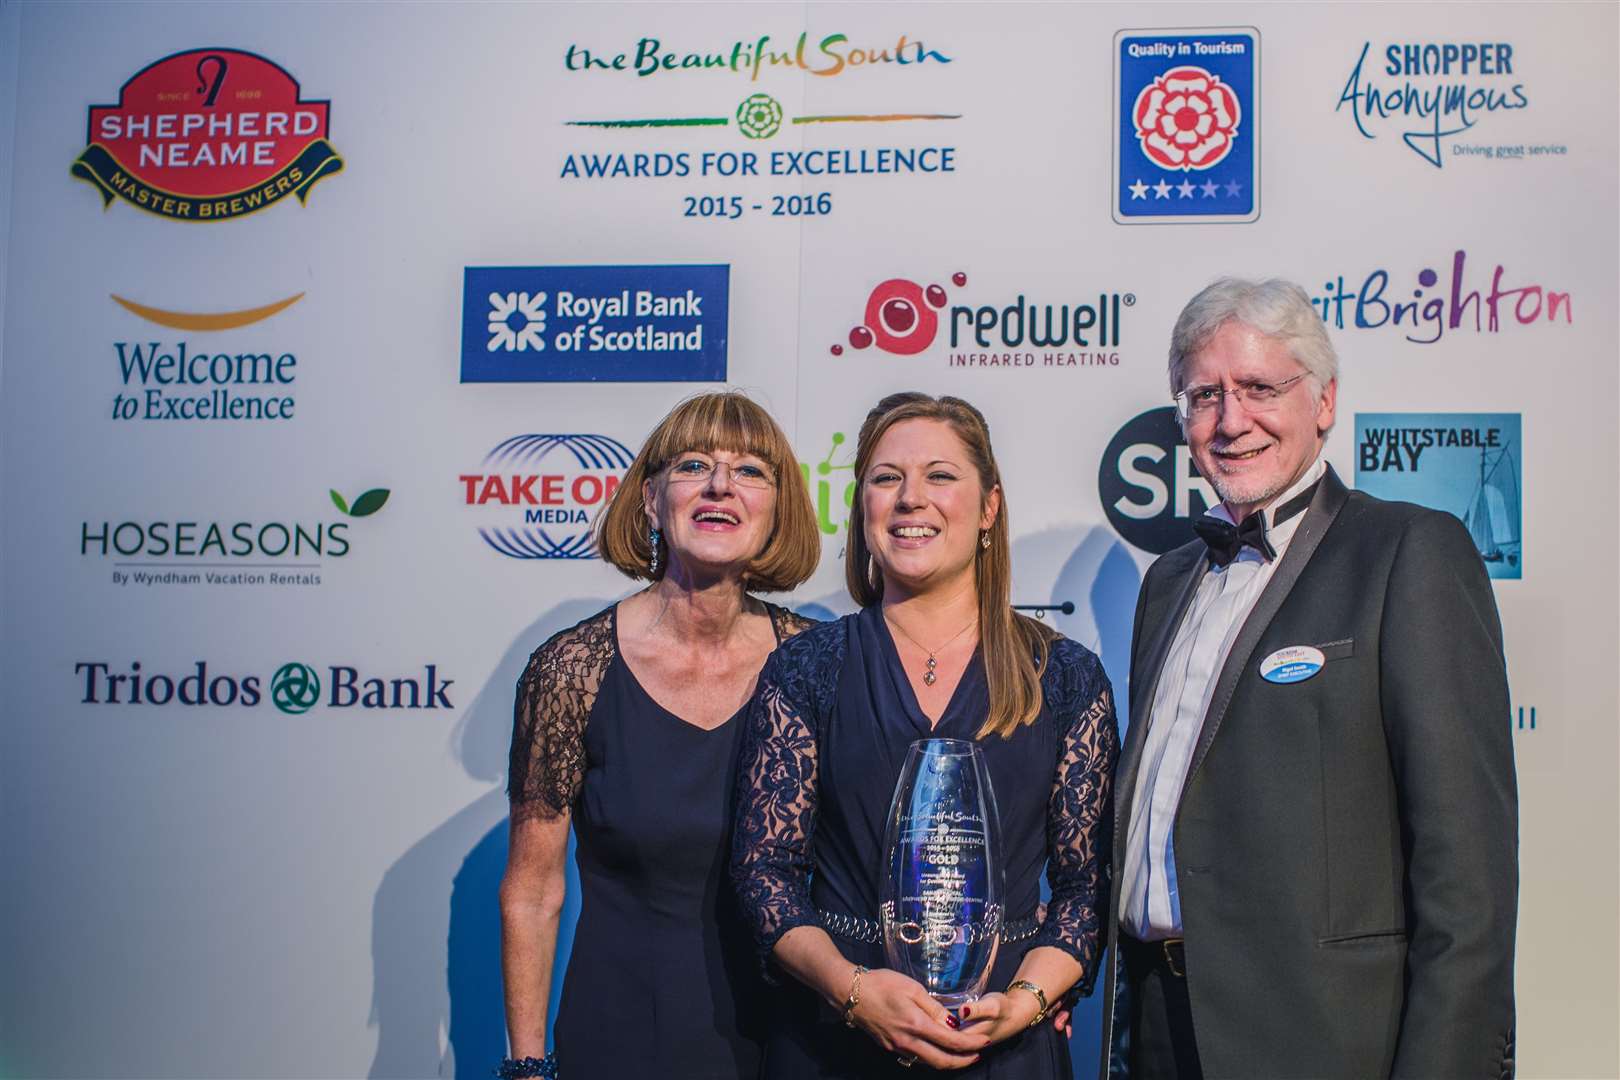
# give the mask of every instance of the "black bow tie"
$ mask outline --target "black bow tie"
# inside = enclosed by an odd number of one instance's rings
[[[1264,510],[1251,513],[1239,526],[1207,514],[1201,516],[1192,523],[1195,532],[1207,545],[1211,562],[1217,567],[1225,567],[1235,559],[1244,546],[1253,547],[1265,561],[1272,561],[1278,556],[1268,537]],[[1313,485],[1278,508],[1272,515],[1272,526],[1279,525],[1308,508],[1317,486]]]

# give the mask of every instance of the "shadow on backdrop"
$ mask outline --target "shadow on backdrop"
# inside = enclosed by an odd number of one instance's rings
[[[575,599],[556,606],[527,627],[515,640],[459,720],[451,736],[451,751],[470,777],[499,785],[413,845],[384,875],[374,900],[372,933],[373,995],[369,1023],[379,1029],[377,1050],[369,1072],[371,1078],[455,1076],[486,1078],[507,1052],[500,964],[498,891],[507,853],[507,802],[504,790],[515,684],[531,652],[553,634],[605,608],[609,600]],[[562,915],[551,998],[556,999],[572,941],[579,891],[570,836],[567,905]]]
[[[1103,525],[1086,529],[1052,529],[1014,541],[1014,603],[1074,603],[1075,611],[1069,615],[1049,611],[1043,620],[1099,655],[1112,686],[1122,737],[1126,723],[1132,621],[1142,576],[1132,555],[1113,531]],[[1091,1080],[1096,1076],[1101,1054],[1102,1002],[1100,975],[1092,996],[1079,1002],[1074,1011],[1070,1050],[1075,1080]],[[1043,900],[1049,897],[1049,887],[1043,882]],[[1049,581],[1051,586],[1048,592],[1040,584]]]

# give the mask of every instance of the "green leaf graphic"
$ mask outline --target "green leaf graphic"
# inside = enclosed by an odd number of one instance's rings
[[[330,496],[334,504],[343,514],[349,514],[349,507],[339,492],[335,489],[330,489]]]
[[[363,517],[372,515],[381,509],[389,498],[390,493],[388,489],[377,488],[369,490],[364,493],[355,500],[350,513],[352,517]]]

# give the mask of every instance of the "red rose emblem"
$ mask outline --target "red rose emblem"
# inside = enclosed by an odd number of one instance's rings
[[[1150,160],[1163,168],[1187,171],[1209,169],[1229,155],[1242,116],[1237,96],[1216,76],[1197,66],[1182,66],[1165,73],[1141,89],[1132,112],[1140,147]]]

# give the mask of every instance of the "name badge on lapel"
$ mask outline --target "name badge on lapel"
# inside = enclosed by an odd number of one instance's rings
[[[1281,684],[1297,683],[1309,679],[1321,670],[1325,663],[1325,657],[1320,649],[1305,645],[1283,647],[1264,658],[1260,666],[1261,677],[1270,683]]]

